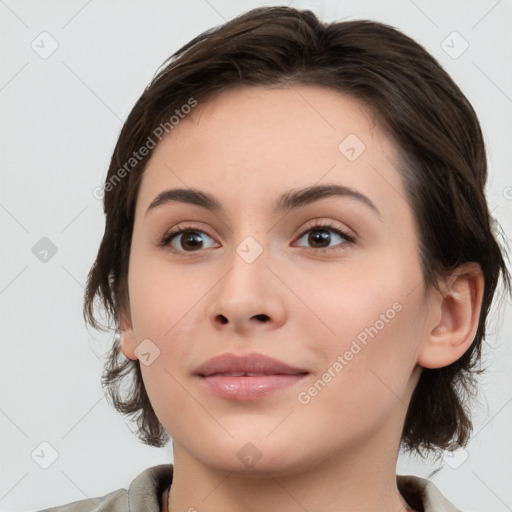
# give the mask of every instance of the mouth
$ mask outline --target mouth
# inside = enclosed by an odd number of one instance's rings
[[[302,381],[309,373],[305,368],[294,367],[276,359],[260,354],[252,354],[240,356],[233,354],[225,353],[211,359],[196,369],[195,374],[210,393],[222,399],[240,401],[248,401],[260,399]]]

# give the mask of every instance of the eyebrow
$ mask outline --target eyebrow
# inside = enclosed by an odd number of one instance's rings
[[[380,217],[380,212],[373,202],[365,195],[351,188],[334,184],[329,185],[318,185],[295,190],[291,190],[283,194],[275,203],[273,208],[275,214],[288,212],[292,210],[300,208],[322,199],[335,196],[342,197],[348,197],[356,200],[363,204],[372,210]],[[218,212],[222,211],[221,203],[213,196],[209,194],[193,188],[185,189],[170,189],[162,192],[151,202],[145,214],[161,205],[176,202],[184,203],[199,206],[213,212]]]

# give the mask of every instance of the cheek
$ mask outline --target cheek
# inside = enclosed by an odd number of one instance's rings
[[[324,365],[297,397],[299,406],[297,419],[302,416],[307,425],[316,432],[318,437],[345,442],[349,439],[356,443],[356,436],[364,437],[379,430],[391,417],[400,420],[401,413],[405,411],[409,383],[415,364],[416,351],[413,322],[410,315],[415,307],[411,304],[395,303],[395,308],[381,308],[377,299],[370,311],[359,311],[358,322],[363,328],[354,328],[351,321],[347,323],[350,327],[343,331],[343,323],[339,320],[337,325],[340,333],[335,344],[323,351],[329,353]],[[375,314],[385,313],[388,323]]]
[[[173,337],[177,327],[182,328],[187,324],[187,317],[205,294],[208,289],[204,282],[195,275],[190,275],[178,265],[171,264],[160,255],[156,258],[154,254],[134,251],[130,263],[129,283],[130,303],[134,327],[138,340],[146,338],[161,340]]]
[[[364,346],[374,340],[393,336],[387,336],[404,321],[403,311],[406,304],[410,302],[408,295],[410,291],[409,279],[405,271],[395,270],[384,262],[379,265],[370,264],[363,268],[355,269],[340,266],[338,270],[332,267],[330,272],[312,272],[299,274],[293,279],[294,291],[298,297],[303,298],[302,315],[306,315],[308,321],[304,322],[308,329],[314,328],[318,332],[322,332],[322,336],[315,335],[315,342],[322,341],[322,350],[330,352],[348,349],[352,340],[357,340]]]
[[[364,272],[326,279],[309,294],[309,304],[316,314],[316,318],[304,324],[305,338],[316,359],[324,364],[317,367],[319,382],[317,388],[322,390],[323,398],[314,400],[321,404],[334,403],[345,409],[348,405],[358,411],[365,404],[374,403],[374,410],[386,407],[385,403],[396,402],[396,396],[403,396],[412,372],[416,364],[417,356],[423,335],[421,318],[424,305],[421,297],[422,286],[411,292],[411,282],[421,278],[416,269],[389,265],[383,265],[370,267]]]

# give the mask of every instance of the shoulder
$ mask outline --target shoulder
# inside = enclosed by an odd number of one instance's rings
[[[448,501],[431,481],[420,477],[409,475],[397,475],[397,482],[399,490],[408,504],[416,510],[427,512],[462,512]]]
[[[89,498],[67,504],[41,510],[40,512],[152,512],[160,512],[161,508],[160,498],[164,490],[172,481],[173,464],[164,464],[151,467],[139,474],[131,483],[128,489],[119,489],[111,492],[101,497]]]

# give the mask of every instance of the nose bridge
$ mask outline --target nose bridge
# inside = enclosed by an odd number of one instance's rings
[[[224,304],[234,303],[235,304],[245,304],[256,303],[257,297],[261,297],[268,292],[268,275],[270,273],[265,264],[267,255],[261,244],[254,237],[250,236],[244,239],[238,245],[234,247],[229,259],[229,271],[219,284],[219,291],[222,295]]]

